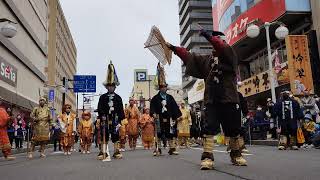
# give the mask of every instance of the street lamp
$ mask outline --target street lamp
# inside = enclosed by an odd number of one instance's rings
[[[7,22],[7,24],[5,24],[5,25],[1,27],[0,32],[2,35],[8,38],[11,38],[15,36],[17,32],[17,28],[12,24],[18,24],[8,19],[4,18],[0,18],[0,23]]]
[[[272,63],[271,51],[270,36],[270,31],[269,33],[270,26],[276,24],[280,26],[275,30],[275,35],[278,39],[283,40],[289,33],[289,32],[288,28],[285,27],[283,23],[276,21],[274,22],[266,22],[264,23],[264,27],[266,30],[267,47],[268,55],[269,70],[270,84],[271,93],[273,102],[276,102],[276,98],[275,87],[273,70]],[[248,26],[246,32],[248,37],[252,38],[256,38],[260,33],[260,27],[254,24],[252,24]]]

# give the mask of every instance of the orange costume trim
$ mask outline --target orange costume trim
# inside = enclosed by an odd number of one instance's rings
[[[7,125],[10,118],[5,109],[0,107],[0,151],[1,149],[5,157],[11,155],[11,146],[7,132]]]

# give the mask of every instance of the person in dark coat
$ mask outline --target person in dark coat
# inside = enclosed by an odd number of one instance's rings
[[[61,129],[60,124],[58,119],[57,118],[56,122],[52,128],[53,133],[52,140],[54,147],[54,152],[58,151],[57,150],[57,142],[58,144],[58,150],[61,151],[62,151],[60,141],[60,137]]]
[[[282,97],[280,101],[275,104],[275,118],[278,118],[279,123],[281,130],[280,135],[280,139],[278,149],[280,150],[284,150],[289,146],[291,147],[290,148],[294,150],[298,150],[297,143],[297,135],[298,121],[304,117],[303,113],[298,102],[294,100],[289,97],[290,92],[289,91],[285,91],[283,92],[282,93]],[[290,140],[289,145],[288,143],[288,137]]]
[[[205,91],[204,95],[205,117],[202,127],[202,134],[204,138],[204,150],[201,159],[201,170],[213,169],[214,164],[213,159],[214,135],[216,135],[219,131],[221,123],[224,134],[230,138],[230,146],[231,150],[230,154],[232,165],[243,166],[247,165],[246,160],[242,156],[240,147],[242,146],[240,139],[239,141],[241,129],[241,119],[238,112],[240,107],[239,103],[240,103],[235,80],[236,78],[238,63],[238,58],[233,48],[224,41],[224,34],[220,32],[214,31],[210,34],[202,29],[200,35],[207,39],[212,45],[214,50],[212,54],[207,56],[197,55],[193,53],[189,53],[185,48],[173,46],[169,42],[167,45],[183,62],[186,66],[186,74],[198,78],[205,80]]]
[[[120,84],[117,77],[114,67],[112,63],[108,64],[108,69],[106,81],[103,84],[106,88],[108,92],[100,96],[98,104],[98,116],[100,120],[100,124],[101,142],[103,139],[103,129],[105,129],[106,141],[107,145],[109,140],[109,135],[111,135],[111,140],[114,145],[114,152],[113,157],[116,159],[121,159],[122,155],[120,152],[119,133],[119,129],[121,125],[121,121],[125,118],[123,103],[122,99],[119,95],[115,93],[116,86]],[[98,157],[100,159],[104,156],[101,148]],[[107,154],[106,158],[110,159],[110,156]]]
[[[178,153],[176,148],[177,128],[177,119],[182,115],[178,105],[177,104],[174,98],[169,94],[167,94],[167,84],[160,84],[159,87],[160,90],[157,95],[154,96],[151,100],[150,109],[150,113],[152,116],[160,121],[160,132],[157,133],[158,137],[161,137],[166,138],[169,142],[169,155],[177,155]],[[155,150],[154,155],[156,155],[156,151]],[[161,154],[161,149],[159,151]]]

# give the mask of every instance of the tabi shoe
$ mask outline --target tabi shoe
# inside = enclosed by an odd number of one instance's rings
[[[162,153],[161,148],[158,148],[158,151],[154,150],[153,155],[154,156],[160,156]]]
[[[243,153],[249,153],[249,150],[245,147],[240,151]]]
[[[88,151],[85,153],[89,154],[92,152]]]
[[[40,153],[40,158],[45,158],[47,156],[43,153]]]
[[[80,153],[85,154],[86,154],[86,151],[83,151]]]
[[[297,140],[295,136],[291,136],[290,139],[290,146],[291,150],[298,150],[299,149],[297,145]]]
[[[113,158],[118,159],[122,159],[123,158],[122,154],[118,151],[117,151],[113,154]]]
[[[286,150],[287,143],[288,141],[287,142],[287,137],[283,135],[280,135],[280,138],[278,148],[280,150]]]
[[[278,150],[286,150],[286,147],[282,145],[279,145],[278,148]]]
[[[177,155],[180,153],[175,149],[177,148],[170,148],[168,152],[169,155]]]
[[[231,152],[231,150],[230,146],[227,146],[226,152],[229,153]]]
[[[106,162],[110,162],[111,160],[110,156],[105,156],[107,157],[105,158],[104,160],[102,156],[102,161]]]
[[[71,155],[72,154],[70,150],[69,152],[66,153],[69,155]]]
[[[214,169],[214,161],[213,154],[208,152],[203,152],[202,154],[200,168],[202,170],[210,170]]]
[[[241,154],[240,150],[232,150],[230,153],[231,161],[233,165],[238,166],[247,166],[247,162],[243,157]]]
[[[299,150],[298,146],[294,145],[295,146],[291,146],[291,150]]]
[[[68,155],[68,153],[66,152],[64,152],[64,155]]]
[[[9,155],[10,156],[5,157],[5,160],[10,161],[17,159],[13,156]]]
[[[27,155],[28,159],[32,159],[33,158],[33,154],[32,153],[28,153],[28,157]]]
[[[103,153],[101,152],[100,151],[97,157],[98,160],[102,160],[103,158]],[[108,157],[108,154],[107,155]]]

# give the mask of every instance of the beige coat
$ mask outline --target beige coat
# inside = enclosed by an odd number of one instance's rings
[[[189,137],[190,135],[190,127],[192,124],[192,122],[190,112],[188,109],[184,108],[183,109],[181,108],[180,110],[182,114],[182,115],[178,120],[177,129],[178,127],[178,136],[181,137]]]

